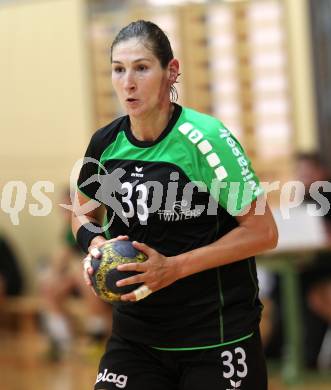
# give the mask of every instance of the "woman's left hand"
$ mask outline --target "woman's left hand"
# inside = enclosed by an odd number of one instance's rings
[[[133,302],[143,298],[152,293],[171,284],[177,280],[176,263],[145,244],[134,241],[133,246],[138,250],[146,254],[148,258],[144,263],[135,263],[121,264],[116,268],[120,271],[137,271],[139,274],[120,280],[116,283],[118,287],[120,287],[137,283],[144,283],[139,288],[130,293],[121,295],[121,301],[131,301]]]

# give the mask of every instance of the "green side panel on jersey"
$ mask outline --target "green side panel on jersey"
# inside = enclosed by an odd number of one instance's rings
[[[124,131],[120,131],[115,141],[105,149],[100,159],[100,163],[104,165],[105,161],[115,159],[170,163],[176,165],[187,175],[191,182],[195,183],[203,190],[209,191],[214,198],[232,215],[236,215],[260,195],[263,191],[247,157],[239,143],[220,121],[208,115],[183,107],[182,112],[173,129],[163,140],[149,147],[138,147],[129,142]]]
[[[220,301],[220,311],[219,315],[220,329],[220,341],[223,342],[224,340],[224,327],[223,316],[224,298],[222,288],[221,278],[220,271],[221,273],[220,268],[217,268],[216,270],[217,274],[217,278],[219,291]]]
[[[249,271],[251,279],[255,289],[255,293],[252,300],[252,304],[254,303],[258,296],[259,289],[257,284],[256,279],[253,274],[251,259],[250,261],[249,259],[248,263]]]

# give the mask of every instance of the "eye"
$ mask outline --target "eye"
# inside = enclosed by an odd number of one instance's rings
[[[148,69],[146,65],[142,64],[140,64],[137,66],[137,70],[140,71],[146,71]]]
[[[117,73],[121,73],[125,71],[124,67],[120,66],[117,66],[113,67],[113,72]]]

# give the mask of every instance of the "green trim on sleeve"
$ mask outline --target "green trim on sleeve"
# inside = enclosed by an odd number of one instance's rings
[[[82,195],[91,200],[93,200],[93,198],[92,198],[85,193],[83,193],[85,192],[81,190],[77,184],[77,189]]]

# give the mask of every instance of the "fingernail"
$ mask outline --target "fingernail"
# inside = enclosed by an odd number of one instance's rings
[[[117,281],[116,284],[116,286],[120,287],[122,285],[121,281]]]

